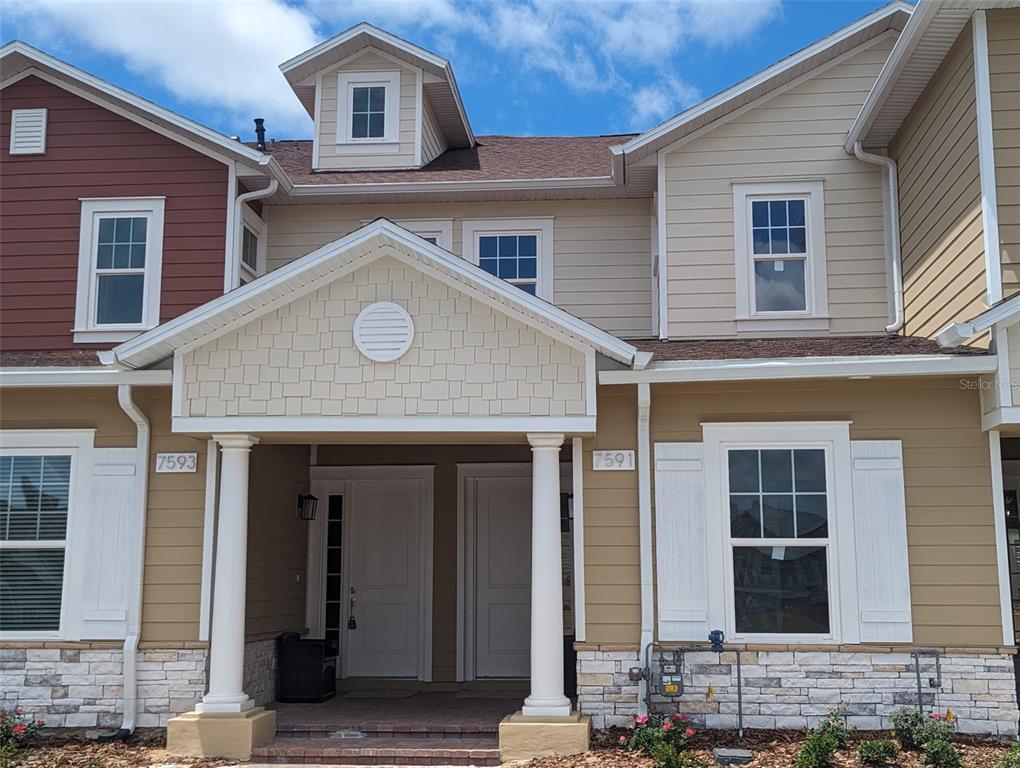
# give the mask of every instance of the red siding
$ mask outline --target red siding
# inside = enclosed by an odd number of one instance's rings
[[[28,77],[3,89],[0,116],[0,350],[52,350],[72,348],[79,239],[80,197],[166,196],[160,316],[163,322],[217,297],[223,293],[226,208],[228,173],[225,165],[36,77]],[[8,152],[11,109],[48,108],[46,155],[10,156]]]

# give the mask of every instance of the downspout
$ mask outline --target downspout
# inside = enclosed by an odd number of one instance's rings
[[[235,208],[233,226],[233,253],[230,261],[231,277],[231,290],[239,285],[240,266],[239,257],[242,240],[241,236],[243,224],[243,213],[244,207],[249,201],[261,199],[271,196],[278,190],[279,184],[277,179],[271,178],[265,188],[244,193],[236,197],[234,202]]]
[[[135,730],[138,704],[137,689],[137,654],[141,630],[147,503],[148,469],[148,458],[150,439],[150,425],[146,417],[133,401],[131,385],[120,384],[117,391],[120,407],[136,426],[136,497],[138,501],[137,521],[138,525],[135,546],[135,555],[129,588],[128,623],[123,649],[123,691],[124,709],[120,734],[130,733]]]
[[[904,306],[902,268],[900,248],[900,230],[898,196],[898,179],[896,162],[892,158],[864,151],[860,141],[856,141],[853,146],[854,155],[863,162],[883,166],[886,171],[886,184],[887,214],[886,221],[887,273],[893,293],[893,310],[890,324],[884,328],[890,334],[899,332],[904,324]]]
[[[639,512],[640,592],[640,631],[639,664],[643,667],[648,650],[653,641],[654,623],[653,615],[654,599],[653,588],[651,486],[650,415],[650,384],[638,382],[637,405],[638,496]],[[639,714],[647,714],[647,679],[643,677],[639,684]]]

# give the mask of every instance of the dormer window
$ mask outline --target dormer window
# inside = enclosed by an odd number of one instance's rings
[[[340,151],[353,154],[386,152],[398,150],[399,130],[400,74],[396,71],[390,72],[368,72],[349,71],[340,73],[338,80],[337,146]],[[392,147],[382,147],[378,145],[392,145]]]

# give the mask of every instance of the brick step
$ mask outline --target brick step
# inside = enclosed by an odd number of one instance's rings
[[[342,738],[341,734],[350,735],[360,733],[367,737],[382,739],[415,739],[454,740],[493,737],[498,735],[499,722],[483,723],[418,723],[409,722],[390,722],[324,724],[312,723],[277,725],[277,737],[336,740]]]
[[[360,738],[298,738],[278,736],[264,745],[253,749],[251,762],[275,764],[299,764],[355,766],[366,765],[436,766],[500,766],[498,739],[494,736],[456,739],[416,738],[403,738],[368,736]]]

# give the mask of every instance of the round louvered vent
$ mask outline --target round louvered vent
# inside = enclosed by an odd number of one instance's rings
[[[403,307],[391,302],[376,302],[363,309],[356,319],[354,327],[354,341],[360,352],[371,360],[379,362],[389,362],[400,358],[410,347],[414,334],[414,327],[411,317]]]

